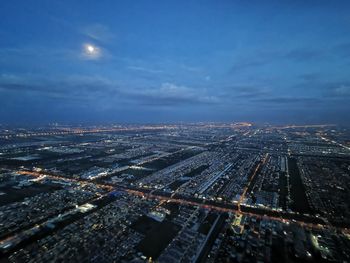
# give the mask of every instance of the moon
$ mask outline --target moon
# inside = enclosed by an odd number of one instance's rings
[[[97,59],[101,57],[101,49],[97,46],[89,43],[85,43],[83,47],[83,56],[87,59]]]
[[[87,45],[87,50],[89,53],[93,53],[95,51],[95,47],[91,45]]]

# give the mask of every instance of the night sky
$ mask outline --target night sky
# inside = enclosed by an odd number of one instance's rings
[[[140,0],[112,1],[20,1],[0,1],[0,123],[22,124],[55,122],[72,123],[84,123],[125,122],[129,123],[223,121],[249,121],[261,123],[350,123],[350,1],[244,1],[204,0],[144,1]]]

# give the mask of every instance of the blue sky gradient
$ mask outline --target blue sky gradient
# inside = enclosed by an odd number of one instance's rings
[[[243,121],[279,123],[350,123],[350,1],[142,1],[13,1],[0,2],[0,122],[9,123],[81,122],[148,122]],[[86,44],[94,47],[93,55],[86,51]]]

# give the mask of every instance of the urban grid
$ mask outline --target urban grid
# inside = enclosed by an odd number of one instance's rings
[[[350,163],[349,130],[330,125],[290,126],[259,126],[249,123],[198,123],[183,125],[118,125],[91,127],[52,126],[34,129],[1,129],[0,170],[0,247],[1,259],[5,262],[196,262],[349,262],[350,250],[350,195]]]

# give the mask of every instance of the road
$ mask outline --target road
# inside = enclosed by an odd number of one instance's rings
[[[19,174],[28,175],[40,178],[48,178],[56,180],[61,180],[74,182],[83,185],[94,183],[98,187],[104,188],[109,191],[118,190],[123,190],[130,194],[140,196],[149,199],[155,199],[164,202],[171,202],[180,204],[198,206],[206,209],[217,210],[215,211],[243,214],[254,216],[268,218],[286,223],[288,222],[292,223],[293,222],[302,225],[308,225],[311,227],[318,227],[321,225],[326,225],[331,226],[329,223],[325,222],[319,218],[307,215],[305,215],[284,211],[280,211],[264,208],[243,205],[242,203],[238,203],[239,205],[232,203],[226,203],[210,201],[209,202],[199,198],[184,196],[175,196],[169,193],[161,193],[152,192],[148,189],[136,188],[127,187],[111,183],[98,183],[90,180],[66,178],[62,176],[50,174],[44,172],[26,171],[18,171]],[[269,155],[267,153],[265,156],[256,168],[252,177],[256,174],[261,165],[265,164]]]
[[[59,135],[82,134],[86,134],[99,133],[110,132],[133,131],[144,131],[152,130],[150,131],[167,129],[171,129],[175,128],[170,125],[166,126],[167,125],[163,126],[152,126],[130,127],[121,127],[115,128],[101,129],[103,128],[97,129],[90,129],[72,128],[68,128],[55,131],[34,132],[24,133],[18,133],[12,134],[0,135],[0,139],[6,139],[20,137],[18,138],[23,138],[39,136],[54,136]]]
[[[259,163],[256,167],[253,173],[248,182],[248,183],[244,189],[242,194],[238,202],[238,211],[241,212],[241,206],[244,201],[246,193],[254,179],[254,178],[259,170],[266,162],[269,154],[267,152],[264,157]]]
[[[298,214],[284,211],[280,211],[243,205],[244,195],[239,205],[231,203],[223,203],[211,201],[209,202],[202,199],[184,196],[175,196],[168,193],[161,193],[163,194],[148,191],[150,190],[137,188],[133,189],[128,187],[111,184],[105,184],[94,182],[90,180],[66,178],[62,176],[44,172],[32,171],[17,171],[23,175],[37,177],[37,180],[42,180],[46,178],[57,180],[69,181],[83,186],[92,183],[99,187],[106,189],[108,193],[96,199],[106,198],[109,192],[117,190],[123,190],[129,194],[152,200],[157,200],[161,203],[177,203],[183,205],[189,205],[220,212],[252,216],[264,219],[273,220],[288,224],[290,223],[297,224],[304,227],[316,228],[321,229],[325,227],[331,227],[341,231],[349,232],[348,228],[343,228],[335,227],[320,219],[312,216]],[[25,229],[12,236],[0,240],[0,246],[12,242],[14,246],[13,249],[23,245],[23,243],[30,242],[35,239],[38,234],[42,230],[46,223],[50,221],[50,219],[39,225],[34,225],[30,228]],[[245,192],[246,192],[251,182],[261,166],[265,164],[268,158],[268,154],[266,154],[256,167],[247,186],[245,188]]]

